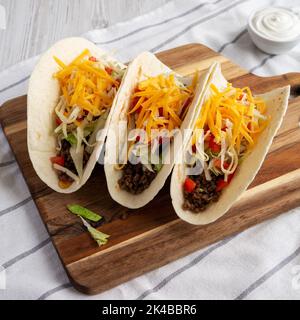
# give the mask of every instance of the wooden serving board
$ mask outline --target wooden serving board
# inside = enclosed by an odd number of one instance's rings
[[[292,86],[293,97],[290,101],[287,114],[262,167],[249,189],[229,212],[216,222],[205,226],[195,226],[179,220],[172,207],[169,192],[169,180],[152,202],[139,210],[129,210],[117,204],[109,197],[103,167],[97,164],[90,179],[82,189],[70,195],[56,193],[46,186],[35,173],[28,156],[26,138],[26,95],[7,102],[0,109],[0,121],[37,206],[64,267],[74,287],[87,294],[94,294],[108,289],[201,248],[300,205],[300,97],[296,97],[300,91],[300,74],[292,73],[274,77],[262,78],[249,73],[219,54],[200,44],[191,44],[162,52],[157,55],[163,62],[183,75],[190,74],[196,69],[204,70],[215,60],[221,62],[224,75],[233,85],[241,87],[247,85],[257,94],[288,84]],[[98,229],[110,235],[108,244],[99,248],[82,226],[81,220],[67,211],[66,205],[72,203],[81,204],[104,216],[103,223]]]

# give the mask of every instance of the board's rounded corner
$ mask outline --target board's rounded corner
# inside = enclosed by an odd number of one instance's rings
[[[101,292],[100,290],[96,291],[98,290],[92,288],[79,279],[78,280],[77,275],[75,276],[72,271],[69,270],[67,266],[66,268],[67,274],[71,284],[73,288],[77,290],[79,292],[88,295],[94,295]]]

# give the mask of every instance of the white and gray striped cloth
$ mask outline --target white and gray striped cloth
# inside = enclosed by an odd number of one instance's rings
[[[103,293],[92,297],[85,296],[72,288],[45,229],[2,131],[0,131],[0,262],[6,273],[6,290],[0,289],[0,299],[260,299],[264,298],[279,299],[300,299],[300,212],[299,208],[243,232],[146,274]],[[246,30],[247,16],[254,10],[270,4],[296,6],[300,1],[240,0],[218,0],[206,1],[186,0],[172,2],[148,14],[105,29],[90,31],[84,36],[110,52],[116,49],[116,56],[123,61],[127,61],[143,50],[155,52],[188,43],[200,42],[223,54],[247,69],[261,75],[273,75],[293,71],[300,71],[300,45],[288,54],[276,56],[266,54],[255,48]],[[37,60],[37,56],[0,73],[0,103],[25,93],[29,76]]]

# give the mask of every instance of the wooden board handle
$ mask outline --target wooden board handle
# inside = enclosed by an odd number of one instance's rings
[[[230,80],[234,86],[236,81],[239,86],[249,86],[253,90],[255,94],[259,94],[264,93],[273,89],[277,87],[281,87],[289,85],[291,86],[291,95],[290,99],[294,99],[300,96],[300,73],[289,73],[281,75],[268,77],[263,77],[252,74],[246,74]]]

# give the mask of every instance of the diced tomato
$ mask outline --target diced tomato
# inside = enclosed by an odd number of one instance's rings
[[[93,56],[92,56],[88,58],[90,59],[88,60],[95,62],[97,62],[97,59]]]
[[[61,166],[64,166],[64,157],[60,156],[54,156],[56,157],[51,157],[50,160],[53,164],[57,164]]]
[[[191,178],[187,177],[185,180],[184,184],[184,188],[186,192],[190,193],[193,192],[194,188],[195,190],[196,184]]]
[[[137,136],[136,138],[136,142],[139,142],[140,140],[140,136]]]
[[[229,175],[227,181],[228,179],[228,182],[229,184],[234,176],[235,172]]]
[[[221,168],[221,159],[214,159],[214,163],[215,167],[219,168],[220,170]],[[223,164],[224,169],[228,169],[229,165],[225,160]]]
[[[55,121],[58,126],[63,122],[59,119],[61,118],[56,117]]]
[[[220,144],[218,144],[214,141],[214,137],[212,134],[209,141],[209,148],[213,151],[211,152],[218,153],[220,152],[221,148]]]
[[[195,153],[196,153],[196,145],[194,143],[192,146],[192,152]]]
[[[110,75],[112,74],[113,69],[109,67],[105,67],[105,71]]]
[[[216,191],[218,192],[222,190],[223,189],[228,186],[232,179],[234,175],[234,173],[230,175],[229,175],[227,179],[227,181],[226,181],[223,179],[218,180],[217,182]]]
[[[207,142],[210,140],[211,135],[209,134],[205,137],[204,141]],[[206,132],[204,132],[204,137],[206,134]],[[208,143],[207,146],[208,148]]]
[[[228,169],[229,165],[225,160],[223,164],[224,169]]]
[[[227,182],[223,179],[221,179],[217,181],[216,191],[218,192],[225,188],[228,184],[228,182]]]

